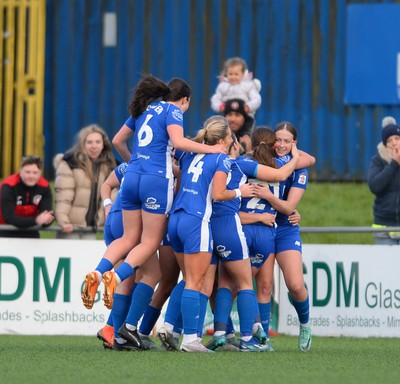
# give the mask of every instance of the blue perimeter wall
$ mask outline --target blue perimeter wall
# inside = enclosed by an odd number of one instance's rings
[[[63,152],[72,145],[75,135],[81,127],[91,123],[99,123],[112,138],[128,117],[127,106],[133,88],[143,73],[150,73],[166,81],[175,76],[182,77],[191,84],[193,91],[192,104],[185,116],[185,130],[188,135],[194,134],[206,118],[213,114],[208,101],[216,88],[224,60],[235,55],[246,59],[249,68],[262,83],[262,105],[256,116],[256,124],[274,126],[283,119],[293,122],[299,131],[299,147],[317,157],[317,165],[311,169],[312,179],[322,181],[349,180],[365,180],[370,160],[380,139],[381,119],[390,113],[400,121],[400,105],[345,105],[346,43],[346,22],[348,7],[362,5],[395,4],[399,1],[292,0],[46,0],[46,48],[44,129],[46,174],[53,175],[52,158],[56,153]],[[115,12],[117,20],[117,44],[113,47],[103,46],[103,16],[105,12]]]

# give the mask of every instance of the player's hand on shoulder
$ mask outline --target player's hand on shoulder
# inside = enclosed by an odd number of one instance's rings
[[[227,154],[227,149],[225,145],[223,144],[218,144],[211,146],[211,153],[220,153]]]

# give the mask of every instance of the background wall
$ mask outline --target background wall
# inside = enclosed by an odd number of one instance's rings
[[[365,180],[370,159],[380,139],[381,119],[390,113],[400,120],[400,105],[345,104],[346,26],[348,7],[357,5],[395,4],[399,1],[293,0],[47,0],[44,131],[47,174],[52,172],[52,157],[72,145],[75,133],[83,126],[95,122],[104,127],[112,137],[127,118],[127,106],[131,91],[143,72],[150,73],[167,81],[174,76],[182,77],[190,83],[193,89],[192,106],[185,115],[185,126],[188,134],[194,133],[211,113],[209,100],[218,82],[218,77],[225,59],[234,56],[241,56],[247,61],[249,68],[262,83],[262,105],[256,116],[256,122],[273,126],[282,120],[292,121],[299,129],[299,147],[318,158],[311,177],[318,180]],[[116,45],[105,46],[103,40],[103,16],[108,12],[116,14]]]

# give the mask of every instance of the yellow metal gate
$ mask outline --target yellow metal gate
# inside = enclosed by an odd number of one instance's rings
[[[44,142],[43,131],[44,70],[45,50],[45,0],[0,0],[0,138],[0,177],[5,177],[19,169],[22,156],[27,155],[39,155],[43,157]]]

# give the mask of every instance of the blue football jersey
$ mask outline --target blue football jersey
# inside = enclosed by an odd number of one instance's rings
[[[177,124],[183,128],[183,115],[180,109],[174,105],[163,101],[150,104],[147,108],[145,112],[136,119],[129,117],[125,123],[130,128],[134,131],[133,146],[132,155],[128,167],[127,172],[133,171],[137,173],[156,175],[168,178],[173,178],[172,169],[172,144],[166,127]]]
[[[282,198],[283,200],[287,200],[289,192],[292,187],[304,189],[307,189],[308,181],[308,170],[305,168],[301,168],[303,169],[296,170],[292,173],[290,177],[286,180],[285,185],[284,192]],[[288,216],[279,212],[278,212],[276,220],[277,225],[280,226],[284,225],[288,225],[292,226],[288,220]]]
[[[180,187],[172,207],[170,214],[179,210],[183,210],[188,213],[199,217],[209,222],[212,210],[212,184],[215,173],[221,171],[229,175],[233,161],[225,154],[199,154],[186,152],[180,157],[181,177]]]
[[[243,198],[241,203],[240,210],[244,212],[253,213],[269,213],[275,215],[277,212],[271,205],[267,200],[256,197],[251,198]],[[261,181],[255,178],[249,178],[248,182],[252,183],[263,184],[269,187],[270,191],[279,198],[282,198],[285,186],[285,182],[267,182]],[[275,159],[275,160],[279,168],[286,163],[279,158]]]
[[[246,183],[248,177],[254,177],[257,173],[257,168],[259,164],[250,158],[241,156],[236,159],[232,161],[232,165],[230,173],[228,174],[227,187],[228,190],[233,190],[238,188],[242,185]],[[238,213],[240,206],[241,198],[230,199],[232,200],[213,202],[212,213],[213,217],[221,216],[231,214]]]

